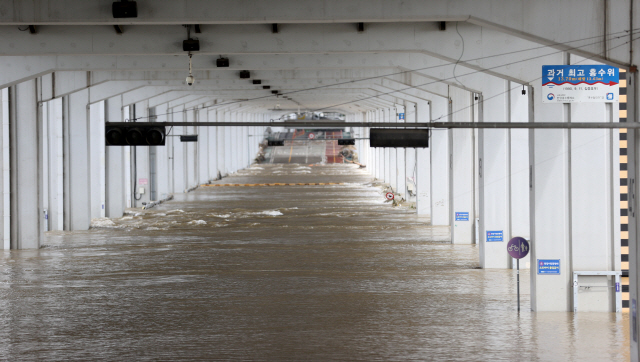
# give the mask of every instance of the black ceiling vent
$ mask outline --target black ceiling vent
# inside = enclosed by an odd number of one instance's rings
[[[244,71],[240,71],[240,78],[242,79],[246,79],[250,78],[250,72],[246,70],[242,70]]]
[[[112,13],[114,18],[137,18],[137,5],[136,1],[129,1],[123,0],[125,1],[116,2],[118,1],[112,3]]]
[[[272,87],[269,87],[271,86],[265,85],[261,87],[264,88],[262,89],[268,90]]]
[[[219,67],[229,67],[229,59],[227,58],[222,58],[222,57],[216,60],[216,66]]]
[[[199,40],[190,38],[188,39],[183,41],[183,51],[189,51],[187,52],[195,51],[199,51],[200,49],[199,44]]]
[[[259,85],[261,84],[261,80],[255,79],[251,82],[255,85]]]
[[[272,90],[271,92],[272,94],[276,94],[276,95],[280,92],[277,90]]]

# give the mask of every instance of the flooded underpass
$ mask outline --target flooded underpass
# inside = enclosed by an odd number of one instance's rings
[[[418,218],[412,208],[386,203],[381,189],[365,171],[352,165],[259,164],[216,182],[238,186],[204,186],[149,210],[136,210],[119,219],[94,220],[94,228],[84,232],[49,232],[45,246],[38,250],[15,250],[0,252],[0,358],[4,360],[225,360],[268,361],[335,360],[384,361],[625,361],[629,359],[628,314],[602,313],[529,313],[529,273],[522,271],[523,313],[516,313],[515,273],[510,270],[478,270],[478,248],[473,245],[451,245],[448,227],[431,227],[427,218]],[[275,183],[308,184],[304,185],[249,186]]]

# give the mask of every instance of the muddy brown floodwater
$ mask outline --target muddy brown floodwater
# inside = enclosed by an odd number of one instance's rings
[[[516,313],[515,274],[510,270],[479,270],[477,246],[450,244],[447,227],[431,227],[426,219],[416,217],[412,209],[385,204],[380,188],[370,185],[371,177],[353,166],[258,165],[224,179],[218,183],[338,182],[344,185],[307,186],[203,187],[149,210],[118,219],[94,221],[95,228],[85,232],[48,233],[44,247],[40,250],[0,252],[0,360],[130,361],[185,360],[297,361],[628,361],[628,315],[611,313],[529,313],[528,271],[523,272],[523,313]]]

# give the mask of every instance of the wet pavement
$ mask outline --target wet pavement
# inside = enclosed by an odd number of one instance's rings
[[[266,165],[253,166],[218,182],[232,184],[285,183],[338,183],[342,185],[203,187],[149,210],[134,210],[122,219],[94,220],[95,228],[85,232],[48,232],[46,245],[40,250],[0,252],[0,360],[121,360],[362,361],[628,361],[628,315],[611,313],[529,313],[528,271],[522,272],[523,313],[516,313],[515,274],[512,270],[484,270],[478,269],[478,248],[472,245],[450,245],[448,227],[431,227],[426,218],[418,218],[409,207],[393,207],[365,171],[350,165]]]

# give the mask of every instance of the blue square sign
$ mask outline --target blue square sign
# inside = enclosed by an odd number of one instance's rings
[[[455,212],[455,221],[469,221],[469,213],[467,212]]]
[[[537,275],[560,275],[560,259],[537,259]]]
[[[486,241],[489,242],[502,242],[503,240],[503,231],[501,230],[497,231],[487,231],[487,236]]]

